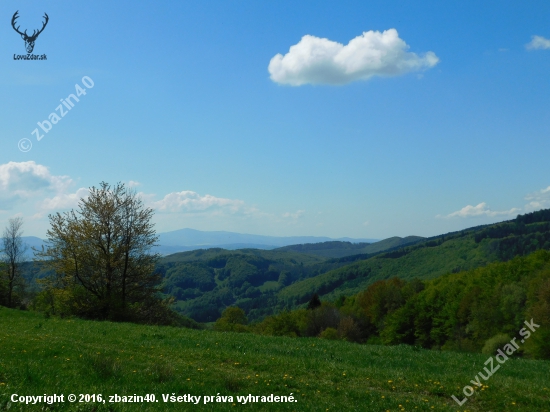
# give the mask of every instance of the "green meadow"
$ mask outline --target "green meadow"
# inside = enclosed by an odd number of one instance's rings
[[[462,389],[482,368],[487,355],[425,350],[403,345],[397,346],[362,345],[316,338],[288,338],[165,327],[44,317],[37,313],[0,308],[0,410],[20,411],[37,410],[120,411],[195,410],[232,411],[240,410],[327,411],[550,411],[550,362],[519,359],[510,359],[460,407],[451,399],[452,394],[462,400]],[[9,401],[13,394],[23,395],[64,394],[65,403],[28,405]],[[250,395],[259,396],[293,396],[297,402],[277,403],[241,403],[236,397]],[[116,394],[120,396],[154,394],[157,402],[131,403],[109,403],[109,397]],[[163,394],[201,396],[199,404],[163,402]],[[101,395],[106,402],[78,403],[78,394]],[[67,402],[68,394],[77,394],[77,403]],[[225,402],[215,402],[217,394],[226,397]],[[204,404],[204,395],[212,396],[212,402]]]

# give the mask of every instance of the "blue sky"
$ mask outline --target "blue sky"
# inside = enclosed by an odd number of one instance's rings
[[[550,103],[550,3],[542,1],[511,2],[437,1],[251,1],[135,2],[3,1],[0,5],[0,89],[2,104],[0,138],[0,227],[12,216],[23,216],[26,235],[45,236],[49,213],[71,209],[90,186],[121,181],[136,188],[148,206],[155,208],[157,230],[166,231],[188,227],[201,230],[224,230],[267,235],[308,235],[376,238],[413,235],[427,236],[512,218],[519,213],[550,207]],[[95,84],[39,142],[32,133],[81,82],[87,75]],[[26,54],[23,40],[9,24],[16,10],[20,10],[17,25],[31,33],[42,25],[44,11],[50,20],[36,41],[33,54],[47,54],[46,61],[14,60],[14,54]],[[22,153],[17,144],[23,138],[30,139],[33,149]]]

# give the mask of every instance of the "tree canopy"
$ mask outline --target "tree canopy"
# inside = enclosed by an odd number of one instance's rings
[[[47,233],[47,247],[37,254],[47,268],[52,269],[55,275],[46,279],[45,297],[50,303],[53,309],[96,319],[133,319],[153,316],[151,311],[161,303],[156,296],[160,277],[153,272],[159,256],[150,251],[157,241],[152,221],[153,210],[144,206],[142,200],[133,192],[120,183],[112,186],[102,181],[99,188],[91,187],[87,198],[81,199],[77,209],[62,214],[58,213],[49,216],[51,227]]]

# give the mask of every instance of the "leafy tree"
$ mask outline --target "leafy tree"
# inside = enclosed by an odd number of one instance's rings
[[[267,317],[260,323],[256,327],[256,331],[263,334],[277,336],[285,336],[296,337],[303,336],[303,331],[305,330],[307,322],[307,313],[305,309],[300,309],[293,311],[283,310],[282,312],[276,315]]]
[[[322,303],[321,302],[319,297],[315,292],[311,298],[307,306],[308,311],[309,310],[313,310],[321,306]]]
[[[22,279],[22,272],[21,268],[27,248],[21,237],[22,233],[23,219],[19,217],[8,220],[8,224],[3,233],[2,240],[2,259],[5,268],[4,275],[4,281],[6,290],[6,305],[11,308],[14,303],[14,298],[13,294],[14,288]]]
[[[499,333],[486,341],[482,349],[482,354],[492,355],[496,355],[498,349],[502,349],[504,346],[510,342],[511,338],[508,334]]]
[[[320,338],[332,340],[337,340],[340,338],[338,332],[335,328],[331,327],[328,327],[322,331],[319,335]]]
[[[160,302],[156,297],[160,277],[153,272],[159,256],[150,252],[157,240],[151,221],[153,210],[144,206],[142,200],[120,183],[114,186],[102,182],[99,188],[94,187],[90,188],[89,197],[81,200],[77,210],[49,216],[51,227],[47,233],[48,238],[47,247],[36,253],[47,268],[53,269],[56,277],[47,279],[47,287],[64,291],[66,302],[65,308],[72,313],[90,318],[112,319],[144,320],[154,312],[157,319]]]
[[[403,288],[410,295],[414,294],[408,291],[405,287],[407,283],[401,279],[395,278],[378,281],[369,286],[366,290],[358,295],[357,304],[363,308],[365,314],[371,323],[377,326],[381,330],[383,329],[386,316],[403,306],[405,303],[405,298],[402,292]]]
[[[531,283],[531,290],[530,297],[531,305],[527,312],[526,319],[533,319],[535,323],[541,326],[529,339],[526,344],[526,352],[531,356],[535,358],[546,359],[550,359],[550,275],[548,270],[540,273]]]
[[[248,323],[248,321],[244,311],[238,307],[229,307],[224,310],[221,319],[228,323],[235,324],[239,324],[244,325]]]
[[[282,286],[288,286],[292,281],[290,274],[288,271],[281,271],[281,272],[278,279],[278,283]]]
[[[244,310],[238,307],[229,307],[224,310],[221,317],[216,321],[215,325],[215,329],[221,331],[232,331],[243,332],[248,330],[245,326],[248,322],[248,320],[244,311]]]
[[[341,338],[351,342],[362,342],[366,338],[366,334],[362,331],[360,326],[354,318],[350,316],[346,316],[341,319],[338,326],[338,333]]]
[[[307,324],[304,333],[307,336],[318,336],[321,332],[327,328],[332,328],[337,329],[340,323],[341,315],[338,309],[330,304],[325,303],[320,306],[312,310],[307,311]]]

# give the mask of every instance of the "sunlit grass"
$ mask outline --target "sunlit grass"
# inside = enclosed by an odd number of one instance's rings
[[[486,355],[428,351],[405,346],[390,347],[361,345],[313,338],[299,339],[136,325],[54,318],[46,319],[40,314],[0,308],[0,410],[40,410],[44,405],[28,406],[8,402],[11,395],[71,394],[136,395],[156,394],[157,403],[131,404],[63,404],[49,410],[115,410],[218,410],[359,411],[548,411],[550,403],[550,362],[510,359],[460,408],[451,398],[451,394],[461,399],[462,390],[482,367]],[[232,395],[235,403],[214,403],[195,405],[164,403],[161,394],[180,395]],[[287,395],[292,392],[298,403],[261,404],[239,404],[235,395]]]

